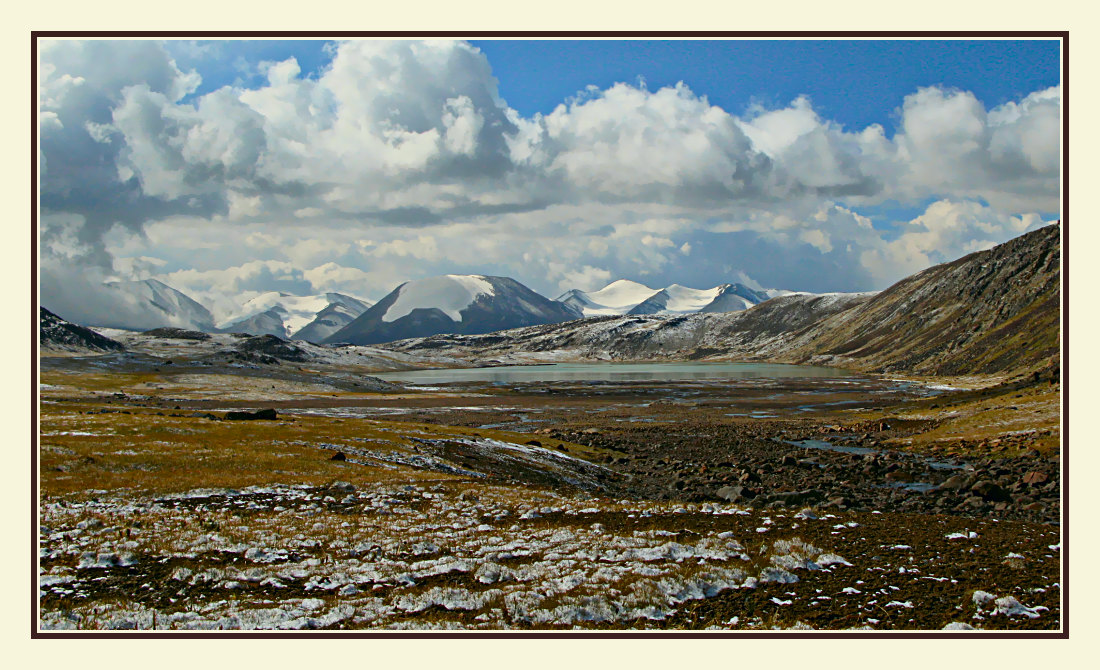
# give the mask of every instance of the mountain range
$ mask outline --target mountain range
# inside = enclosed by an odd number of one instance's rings
[[[570,290],[552,301],[512,279],[477,275],[447,275],[404,283],[380,301],[387,318],[372,313],[353,328],[348,328],[372,307],[371,302],[333,291],[313,296],[296,296],[281,292],[269,292],[250,298],[237,310],[216,322],[208,309],[184,293],[155,279],[109,282],[104,285],[115,294],[115,304],[87,324],[91,326],[140,331],[168,327],[212,333],[244,333],[315,342],[374,343],[444,333],[481,333],[528,325],[554,323],[586,317],[631,314],[678,314],[740,311],[791,291],[772,289],[757,290],[739,283],[723,284],[710,289],[693,289],[676,284],[657,289],[629,280],[618,280],[597,291]]]
[[[379,362],[391,358],[415,365],[439,363],[473,365],[595,360],[734,360],[827,365],[871,372],[945,375],[1042,373],[1054,381],[1059,377],[1061,337],[1061,226],[1056,223],[991,248],[919,272],[878,293],[784,294],[740,311],[678,314],[623,314],[578,318],[577,307],[544,298],[509,278],[454,275],[407,282],[328,337],[328,341],[387,345],[361,349],[301,344],[316,358],[369,355]],[[65,321],[43,308],[40,315],[40,341],[44,351],[109,353],[121,346],[90,330]],[[295,347],[269,335],[253,338],[269,350],[280,344]],[[436,334],[398,339],[425,330]],[[232,346],[238,339],[223,335]],[[623,309],[628,299],[613,305]]]
[[[901,372],[932,375],[992,374],[1046,370],[1058,376],[1061,328],[1060,224],[1052,224],[987,250],[923,270],[878,293],[782,295],[740,312],[675,315],[611,315],[482,335],[441,335],[392,343],[386,346],[409,355],[428,355],[481,364],[576,360],[747,360],[826,365],[873,372]]]
[[[877,294],[810,294],[726,284],[702,291],[674,285],[658,290],[629,280],[618,280],[597,291],[572,290],[551,301],[511,278],[476,275],[447,275],[405,282],[374,305],[340,293],[301,297],[272,292],[251,299],[235,314],[215,325],[208,310],[182,293],[154,279],[108,284],[127,309],[88,325],[135,329],[169,326],[210,332],[243,332],[333,344],[392,344],[390,348],[419,353],[431,349],[441,354],[473,360],[638,359],[751,359],[830,364],[885,371],[905,369],[937,374],[977,369],[990,372],[1022,357],[1034,362],[1048,359],[1058,345],[1060,225],[1056,223],[977,254],[926,269]]]

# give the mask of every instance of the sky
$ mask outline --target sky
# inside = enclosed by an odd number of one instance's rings
[[[42,305],[73,321],[91,322],[98,311],[127,309],[103,281],[156,278],[200,301],[222,320],[255,295],[274,290],[302,296],[335,290],[375,302],[404,281],[449,273],[511,276],[551,299],[572,288],[594,290],[622,277],[660,288],[674,283],[701,289],[736,280],[752,286],[816,292],[880,290],[911,273],[1005,241],[1060,218],[1061,93],[1059,43],[1047,40],[777,41],[242,41],[67,41],[39,42],[40,286]]]

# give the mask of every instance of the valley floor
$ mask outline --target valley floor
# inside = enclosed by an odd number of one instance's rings
[[[664,629],[1059,630],[1061,626],[1060,392],[1057,383],[1001,384],[922,382],[876,378],[600,383],[457,384],[380,393],[350,391],[345,368],[336,387],[327,383],[333,371],[260,366],[204,372],[91,367],[76,357],[43,366],[40,407],[40,625],[44,630],[191,629]],[[275,419],[227,420],[227,412],[274,409]]]

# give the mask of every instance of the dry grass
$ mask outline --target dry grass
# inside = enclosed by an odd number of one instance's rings
[[[1061,398],[1058,387],[1038,387],[986,398],[946,403],[932,412],[919,412],[898,415],[902,418],[917,418],[933,413],[941,421],[935,428],[900,441],[903,445],[921,447],[967,442],[981,444],[981,454],[991,456],[1012,456],[1025,449],[1035,449],[1043,453],[1058,453],[1061,431]]]
[[[288,482],[319,485],[338,479],[360,485],[397,479],[413,483],[426,480],[449,479],[449,475],[406,467],[382,469],[329,460],[336,450],[346,447],[409,453],[413,446],[410,436],[431,439],[482,437],[522,444],[532,436],[501,431],[404,422],[305,415],[281,417],[278,421],[229,422],[186,416],[191,412],[164,411],[127,405],[78,402],[45,402],[40,405],[40,483],[43,496],[80,496],[92,491],[117,491],[157,495],[205,487],[244,487]],[[43,382],[58,388],[45,388],[44,396],[90,397],[122,391],[159,383],[155,375],[65,375],[54,373],[44,376]],[[542,437],[543,446],[581,458],[596,458],[603,454],[599,449]],[[269,381],[219,376],[214,381],[231,391]],[[108,413],[88,413],[106,408],[119,411]]]

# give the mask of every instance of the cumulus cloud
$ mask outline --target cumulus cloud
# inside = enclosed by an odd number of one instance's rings
[[[1041,227],[1047,223],[1037,214],[1032,213],[1019,216],[1001,214],[989,207],[973,202],[960,202],[946,200],[933,203],[920,215],[903,226],[901,235],[896,239],[878,244],[861,252],[861,261],[873,276],[892,281],[935,264],[953,260],[967,254],[990,248],[1003,241]]]
[[[507,273],[545,292],[597,286],[606,279],[647,276],[709,287],[744,272],[774,287],[830,290],[878,289],[907,271],[1006,239],[1039,224],[1039,213],[1059,209],[1061,89],[1055,86],[987,110],[972,93],[939,87],[922,88],[898,102],[898,128],[891,137],[881,125],[850,129],[821,116],[807,96],[776,108],[754,107],[737,117],[681,83],[651,91],[643,83],[588,88],[547,114],[525,117],[503,102],[486,56],[465,42],[367,40],[333,44],[329,64],[308,77],[295,59],[246,65],[260,77],[197,95],[200,73],[182,70],[159,42],[45,42],[41,50],[40,103],[43,297],[55,305],[69,285],[68,267],[89,268],[87,285],[113,274],[156,276],[221,310],[250,292],[343,290],[373,300],[405,280],[447,272]],[[876,213],[878,206],[926,207],[922,215],[903,222]]]
[[[1026,209],[1056,211],[1059,204],[1061,91],[1060,86],[1033,93],[1018,103],[1010,102],[987,111],[971,92],[926,88],[907,96],[902,107],[902,127],[896,142],[903,171],[897,188],[899,193],[917,197],[940,195],[983,198],[1002,211],[1013,213]]]

